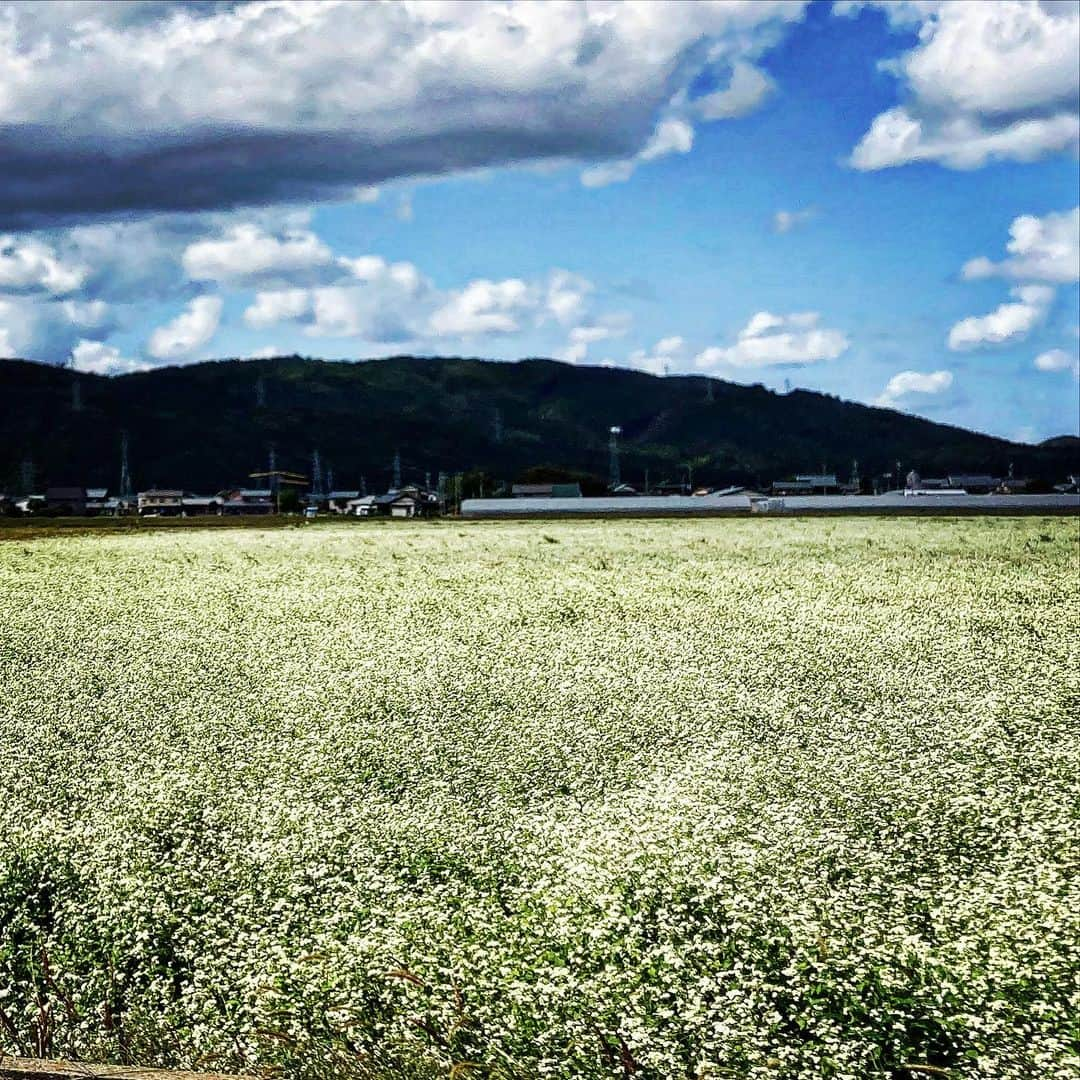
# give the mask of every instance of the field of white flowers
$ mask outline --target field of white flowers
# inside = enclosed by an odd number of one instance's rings
[[[302,1080],[470,1078],[595,1080],[1060,1079],[1080,1076],[1080,684],[1077,521],[988,519],[359,524],[23,539],[0,542],[0,1051],[257,1072]]]

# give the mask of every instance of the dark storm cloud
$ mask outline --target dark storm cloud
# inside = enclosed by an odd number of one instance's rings
[[[473,168],[583,156],[606,158],[628,150],[623,133],[563,130],[544,132],[461,130],[379,144],[334,134],[258,133],[240,130],[205,133],[177,142],[101,150],[94,145],[62,143],[42,128],[0,129],[0,229],[29,229],[128,212],[204,211],[278,202],[344,197],[355,186],[374,185],[400,177],[440,175]]]
[[[490,166],[631,157],[648,145],[658,121],[688,107],[684,91],[704,67],[729,70],[733,59],[753,58],[775,41],[783,24],[801,16],[802,5],[761,0],[755,4],[669,3],[625,9],[617,5],[495,4],[421,5],[349,3],[94,3],[13,3],[0,13],[0,228],[35,228],[126,213],[211,210],[348,195],[350,188]],[[653,146],[647,157],[671,151]]]

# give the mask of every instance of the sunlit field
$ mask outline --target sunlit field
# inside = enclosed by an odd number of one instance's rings
[[[533,1078],[667,1080],[978,1077],[999,1080],[1076,1077],[1080,1068],[1080,602],[1076,518],[366,524],[10,539],[0,550],[0,1051],[316,1078]]]

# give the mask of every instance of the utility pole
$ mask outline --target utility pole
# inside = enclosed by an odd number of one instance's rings
[[[401,486],[401,459],[399,450],[395,449],[392,467],[392,489],[399,490]]]
[[[612,426],[609,431],[609,490],[613,490],[619,486],[621,481],[620,474],[618,438],[621,433],[621,426]]]

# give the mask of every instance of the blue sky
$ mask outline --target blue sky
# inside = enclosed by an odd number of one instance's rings
[[[286,353],[354,359],[404,352],[514,359],[528,355],[814,389],[1027,441],[1079,430],[1077,49],[1080,45],[1080,5],[1068,2],[761,3],[371,6],[266,4],[6,5],[0,0],[0,99],[0,157],[15,164],[0,181],[0,352],[109,373],[218,357]],[[137,68],[155,63],[152,93]]]

